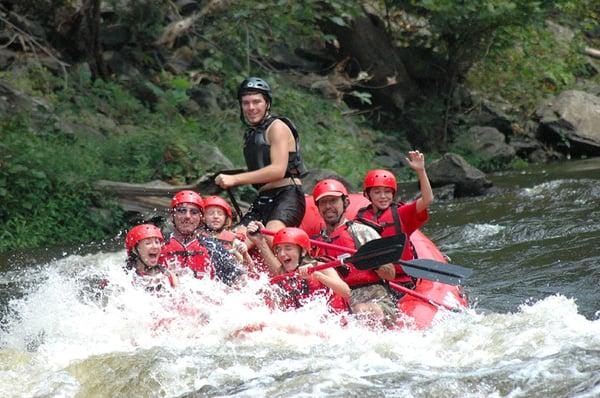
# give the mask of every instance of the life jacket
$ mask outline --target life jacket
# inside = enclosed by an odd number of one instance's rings
[[[336,268],[342,279],[348,284],[350,288],[355,288],[375,284],[382,283],[382,280],[376,272],[372,270],[359,270],[349,263]],[[323,229],[320,234],[312,238],[324,242],[355,249],[361,245],[352,235],[349,228],[353,221],[348,221],[339,227],[328,236]],[[316,247],[313,257],[326,256],[336,257],[347,252],[336,249]]]
[[[294,177],[301,178],[307,175],[307,170],[302,159],[300,151],[300,141],[297,129],[291,121],[285,117],[275,116],[269,116],[262,121],[259,125],[251,127],[245,134],[244,139],[245,139],[243,151],[248,170],[252,171],[260,169],[271,164],[270,151],[271,147],[266,140],[266,132],[273,122],[278,119],[285,123],[290,129],[294,137],[296,152],[288,152],[288,163],[284,177]],[[254,184],[255,189],[259,189],[263,184]]]
[[[211,263],[210,257],[205,247],[201,245],[197,238],[184,245],[172,236],[162,248],[159,262],[172,269],[188,267],[193,271],[195,276],[199,278],[205,275],[209,275],[211,279],[214,278],[214,268]]]
[[[301,307],[309,300],[318,296],[323,296],[327,297],[328,306],[330,310],[337,313],[348,309],[348,305],[342,297],[336,294],[318,280],[309,279],[305,279],[295,276],[291,276],[275,284],[280,287],[282,291],[278,298],[281,307],[285,309],[296,309]]]
[[[405,243],[401,257],[402,260],[410,260],[415,258],[415,252],[409,237],[405,232],[399,214],[399,207],[397,203],[392,203],[383,213],[378,216],[375,212],[372,204],[358,210],[355,220],[371,227],[378,231],[382,237],[405,234]],[[405,274],[400,264],[395,264],[396,276],[392,281],[396,283],[404,283],[411,282],[412,278]]]

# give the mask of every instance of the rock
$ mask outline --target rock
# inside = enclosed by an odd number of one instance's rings
[[[323,69],[321,65],[306,59],[299,56],[286,45],[284,44],[279,44],[274,46],[271,58],[271,63],[275,66],[281,69],[290,69],[314,72],[318,72]]]
[[[451,184],[455,185],[454,194],[455,197],[483,195],[492,186],[492,182],[488,179],[484,173],[470,165],[459,155],[451,153],[447,153],[442,157],[428,166],[427,171],[432,187],[440,187]]]
[[[131,36],[129,27],[124,24],[113,24],[105,26],[101,24],[99,35],[99,39],[100,43],[104,49],[112,49],[116,50],[120,49],[126,45],[129,41]]]
[[[439,187],[433,189],[434,196],[436,201],[439,200],[450,200],[454,199],[454,194],[456,189],[456,185],[454,184],[448,184],[450,185],[446,185]]]
[[[202,169],[208,172],[214,172],[222,170],[233,169],[234,167],[233,162],[223,154],[217,146],[202,143],[192,144],[191,147],[194,152],[202,161]]]
[[[219,85],[214,83],[210,83],[204,86],[196,86],[192,87],[189,91],[190,98],[197,103],[200,107],[211,110],[216,111],[222,109],[221,105],[219,101],[224,97],[223,92],[223,88]]]
[[[537,109],[536,114],[540,121],[539,138],[544,142],[554,147],[558,150],[568,155],[578,156],[600,156],[600,97],[582,91],[568,90],[545,102]]]
[[[506,164],[513,160],[516,152],[514,148],[506,143],[506,137],[494,127],[489,127],[475,126],[470,128],[468,132],[473,138],[471,145],[474,152],[478,154],[484,161],[496,164]]]
[[[489,126],[494,127],[507,136],[509,136],[513,134],[512,124],[515,122],[514,118],[508,115],[515,113],[512,105],[502,100],[493,101],[486,99],[477,98],[477,94],[472,94],[473,100],[476,105],[473,110],[469,115],[463,117],[468,125]]]
[[[9,21],[22,31],[44,41],[46,40],[46,34],[44,28],[37,22],[31,20],[21,15],[14,12],[9,12],[8,17]]]
[[[27,115],[33,123],[32,127],[34,131],[38,129],[44,129],[55,124],[59,120],[53,113],[52,107],[42,99],[31,97],[15,88],[4,80],[0,79],[0,115],[18,115],[20,114]]]
[[[9,66],[13,64],[15,61],[17,57],[17,53],[11,50],[5,48],[1,48],[3,49],[0,49],[0,70],[7,70]]]

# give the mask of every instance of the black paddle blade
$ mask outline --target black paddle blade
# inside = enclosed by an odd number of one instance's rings
[[[387,263],[395,262],[401,255],[403,250],[404,244],[403,236],[393,236],[372,240],[366,243],[353,255],[343,261],[353,264],[358,270],[367,270],[377,268]]]
[[[403,271],[408,275],[417,278],[432,280],[452,285],[458,285],[462,284],[463,280],[472,275],[473,270],[471,269],[456,265],[436,261],[428,259],[416,259],[412,260],[398,260],[394,261],[402,264]]]

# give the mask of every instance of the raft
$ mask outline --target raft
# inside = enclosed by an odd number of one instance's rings
[[[418,278],[414,292],[426,298],[416,297],[412,295],[406,294],[397,303],[398,315],[398,328],[409,327],[419,329],[424,329],[430,326],[436,314],[441,308],[440,304],[449,308],[458,309],[467,307],[468,303],[461,287]],[[447,264],[447,258],[427,236],[418,230],[409,237],[415,249],[417,258],[430,259]],[[306,212],[300,227],[311,236],[318,234],[324,225],[317,208],[311,195],[306,195]],[[370,203],[362,194],[349,194],[350,204],[346,213],[348,219],[354,219],[359,209],[366,206]]]

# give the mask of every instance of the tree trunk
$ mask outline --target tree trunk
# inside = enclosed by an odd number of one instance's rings
[[[101,78],[104,79],[108,77],[108,74],[106,66],[103,60],[102,51],[99,39],[100,23],[100,8],[101,0],[84,0],[82,7],[82,13],[83,17],[81,30],[83,34],[83,40],[85,44],[86,58],[91,70],[93,79]]]

